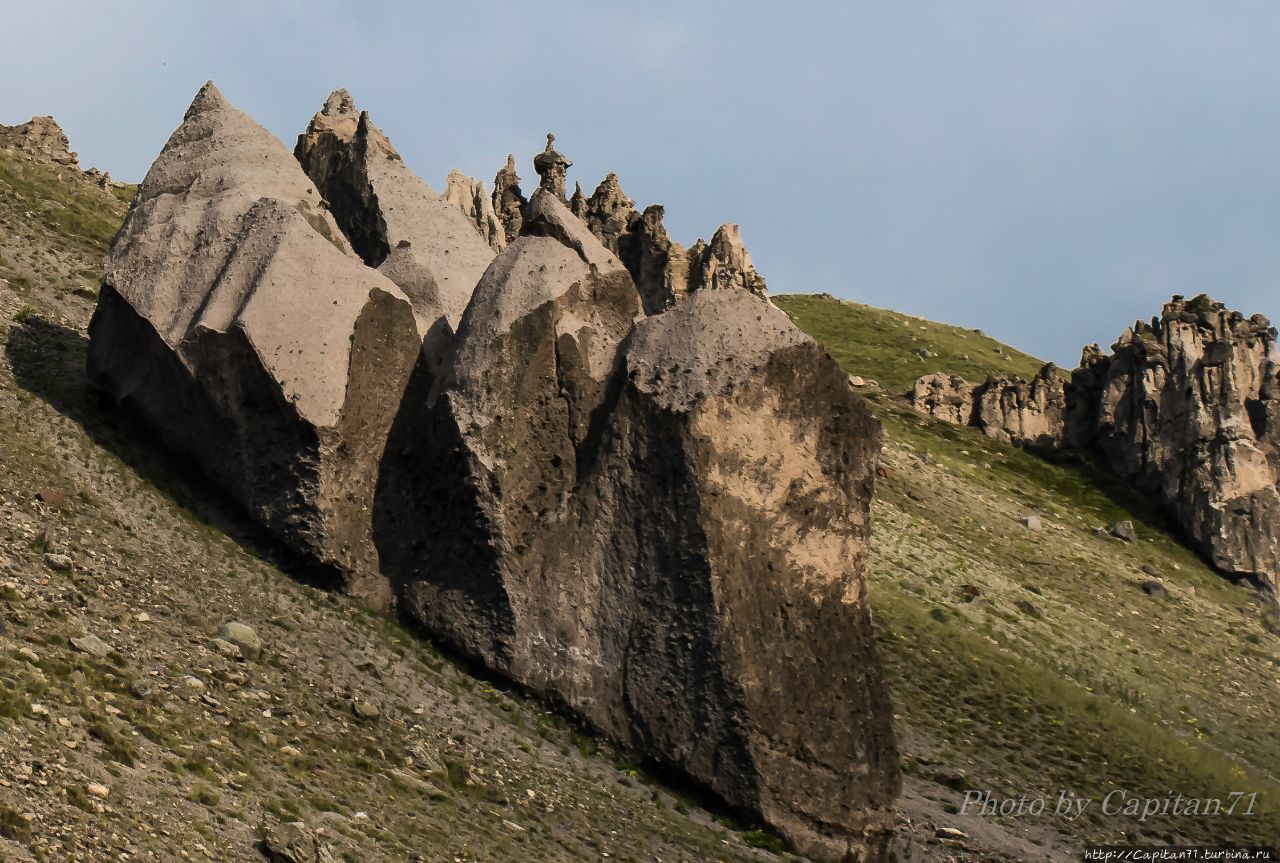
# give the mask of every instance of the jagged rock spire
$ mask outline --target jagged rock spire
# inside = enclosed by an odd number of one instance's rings
[[[519,236],[523,221],[523,210],[527,202],[520,188],[520,179],[516,171],[514,155],[509,153],[506,165],[495,176],[492,202],[494,210],[502,226],[507,244],[513,242]]]
[[[444,199],[460,209],[475,225],[481,236],[496,253],[506,247],[507,242],[502,224],[495,213],[491,198],[487,193],[483,182],[454,169],[447,177]]]
[[[700,239],[689,251],[689,291],[707,288],[741,288],[762,296],[767,296],[767,287],[764,279],[757,272],[742,240],[739,225],[727,222],[716,231],[710,244],[706,244]]]
[[[554,148],[555,135],[548,132],[546,146],[543,152],[534,157],[533,161],[535,170],[540,178],[540,187],[555,195],[559,201],[565,202],[567,169],[573,164],[570,160]]]

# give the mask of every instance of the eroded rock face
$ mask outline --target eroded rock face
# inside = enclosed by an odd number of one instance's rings
[[[781,312],[747,291],[709,291],[664,314],[646,318],[629,272],[552,192],[540,189],[528,206],[523,235],[493,261],[464,316],[450,367],[421,406],[408,408],[389,448],[377,517],[384,555],[411,613],[455,648],[563,704],[627,748],[685,773],[735,806],[757,813],[809,853],[838,859],[852,849],[880,861],[886,852],[899,776],[889,705],[869,623],[865,586],[869,503],[881,432],[836,365]]]
[[[975,403],[972,423],[981,428],[986,435],[1003,441],[1045,447],[1057,446],[1061,441],[1065,419],[1066,405],[1063,380],[1053,363],[1045,365],[1029,383],[1016,376],[992,377],[974,392]]]
[[[486,191],[483,181],[472,178],[455,169],[451,171],[446,180],[445,200],[459,208],[475,226],[481,237],[488,243],[495,253],[505,248],[507,241],[504,229],[494,210],[491,197]]]
[[[1114,474],[1161,498],[1191,539],[1225,573],[1254,578],[1275,590],[1280,570],[1280,362],[1275,329],[1260,314],[1247,319],[1202,295],[1189,302],[1176,296],[1150,324],[1140,323],[1125,331],[1108,356],[1095,346],[1086,349],[1067,393],[1068,410],[1066,440],[1071,446],[1098,451]]]
[[[477,230],[476,223],[414,174],[365,112],[358,112],[346,90],[335,91],[301,136],[294,151],[298,161],[329,204],[337,222],[363,261],[370,267],[381,268],[410,298],[423,335],[433,332],[441,319],[455,328],[475,286],[495,252]]]
[[[72,167],[78,167],[78,155],[69,149],[69,140],[53,117],[45,116],[35,116],[28,122],[14,126],[0,125],[0,147],[10,147],[24,151],[48,161]]]
[[[765,281],[757,272],[742,240],[739,225],[728,223],[718,229],[709,244],[697,243],[689,252],[689,290],[734,288],[743,289],[762,296],[768,295]]]
[[[514,241],[519,236],[523,221],[523,211],[527,202],[520,188],[520,179],[516,171],[514,155],[509,153],[506,165],[495,176],[492,203],[496,214],[503,227],[504,235],[508,244]]]
[[[958,425],[971,425],[974,413],[974,385],[959,376],[939,372],[920,377],[915,383],[911,395],[912,406],[918,411],[945,422]]]
[[[960,377],[942,372],[925,375],[917,380],[909,397],[915,410],[949,423],[977,427],[987,436],[1008,442],[1046,447],[1057,446],[1061,440],[1066,408],[1063,381],[1053,364],[1046,364],[1029,383],[1017,376],[990,376],[984,384],[974,385]]]
[[[342,579],[347,589],[380,605],[390,599],[373,557],[368,508],[387,431],[421,344],[408,299],[395,284],[360,263],[319,201],[319,195],[280,141],[229,104],[210,83],[199,94],[144,180],[106,261],[105,280],[90,328],[88,375],[91,384],[138,412],[170,447],[187,455],[285,543]]]

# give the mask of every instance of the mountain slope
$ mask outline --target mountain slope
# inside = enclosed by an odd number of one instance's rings
[[[1040,840],[1045,851],[1072,852],[1084,841],[1269,841],[1280,835],[1280,730],[1274,721],[1280,701],[1280,640],[1263,625],[1267,607],[1255,591],[1230,584],[1184,547],[1152,503],[1128,493],[1091,465],[1077,461],[1054,463],[964,429],[919,417],[893,395],[871,392],[872,403],[886,427],[886,446],[873,514],[872,596],[900,719],[911,796],[933,798],[942,811],[962,803],[961,789],[989,790],[996,796],[1045,795],[1054,803],[1063,788],[1098,801],[1075,823],[1055,817],[1003,819],[1003,828]],[[781,296],[774,299],[802,327],[823,340],[848,372],[877,380],[893,393],[906,390],[915,375],[947,369],[977,381],[994,372],[1034,373],[1041,362],[1003,347],[998,353],[974,333],[829,298]],[[1260,792],[1253,817],[1105,816],[1099,799],[1116,788],[1140,796],[1224,797],[1233,791]],[[1134,522],[1139,540],[1131,545],[1097,530],[1122,519]],[[940,357],[901,356],[907,329]],[[951,818],[953,826],[971,831],[1002,822],[968,815]],[[1166,586],[1168,599],[1149,597],[1140,587],[1153,579]],[[978,344],[968,361],[957,358],[957,342]],[[1030,530],[1019,519],[1037,515],[1043,529]]]

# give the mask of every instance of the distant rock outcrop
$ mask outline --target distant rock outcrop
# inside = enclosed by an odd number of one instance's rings
[[[983,384],[975,385],[958,376],[940,372],[923,376],[916,381],[910,396],[912,404],[918,411],[952,424],[976,426],[988,436],[1009,442],[1047,447],[1057,445],[1061,439],[1065,415],[1064,382],[1053,364],[1046,364],[1029,383],[1016,376],[990,376]]]
[[[1067,392],[1066,442],[1072,447],[1099,452],[1112,473],[1161,499],[1180,525],[1217,568],[1229,574],[1250,577],[1275,590],[1280,574],[1280,361],[1275,330],[1261,314],[1247,318],[1202,295],[1188,302],[1176,296],[1150,324],[1140,322],[1124,332],[1108,357],[1096,345],[1086,348]]]
[[[40,158],[54,163],[78,168],[78,155],[69,149],[70,144],[68,138],[54,118],[49,116],[35,116],[28,122],[14,126],[0,125],[0,147],[7,147],[24,151]]]
[[[912,405],[916,410],[945,422],[958,425],[971,425],[974,417],[974,385],[959,376],[939,372],[922,376],[915,382],[911,396]]]
[[[293,548],[342,578],[348,590],[380,605],[390,600],[371,553],[368,505],[387,432],[421,342],[407,298],[397,286],[358,260],[295,160],[275,137],[230,105],[210,83],[202,89],[143,182],[107,258],[104,283],[90,329],[88,376],[94,386],[141,414],[171,447],[189,456],[263,524]]]
[[[987,436],[1010,442],[1046,447],[1056,446],[1061,442],[1066,406],[1063,379],[1054,364],[1048,363],[1028,382],[1016,376],[994,376],[974,391],[975,402],[973,423],[982,429]]]
[[[646,318],[628,271],[551,192],[543,189],[529,203],[523,235],[499,256],[480,284],[463,320],[451,366],[420,414],[414,407],[389,449],[380,521],[384,561],[397,568],[407,610],[458,650],[563,703],[629,749],[686,773],[734,805],[759,814],[805,851],[837,859],[852,850],[883,860],[898,783],[891,720],[867,614],[865,579],[871,490],[880,429],[834,362],[781,312],[745,290],[709,291],[666,313]]]

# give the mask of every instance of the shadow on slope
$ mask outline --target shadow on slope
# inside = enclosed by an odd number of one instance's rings
[[[87,337],[72,329],[34,315],[11,327],[4,349],[18,385],[82,427],[92,441],[117,457],[127,468],[173,501],[187,516],[229,536],[246,551],[273,564],[299,582],[324,589],[333,589],[337,583],[333,573],[293,552],[252,521],[239,504],[201,472],[190,460],[166,447],[143,421],[90,388],[84,378]]]

